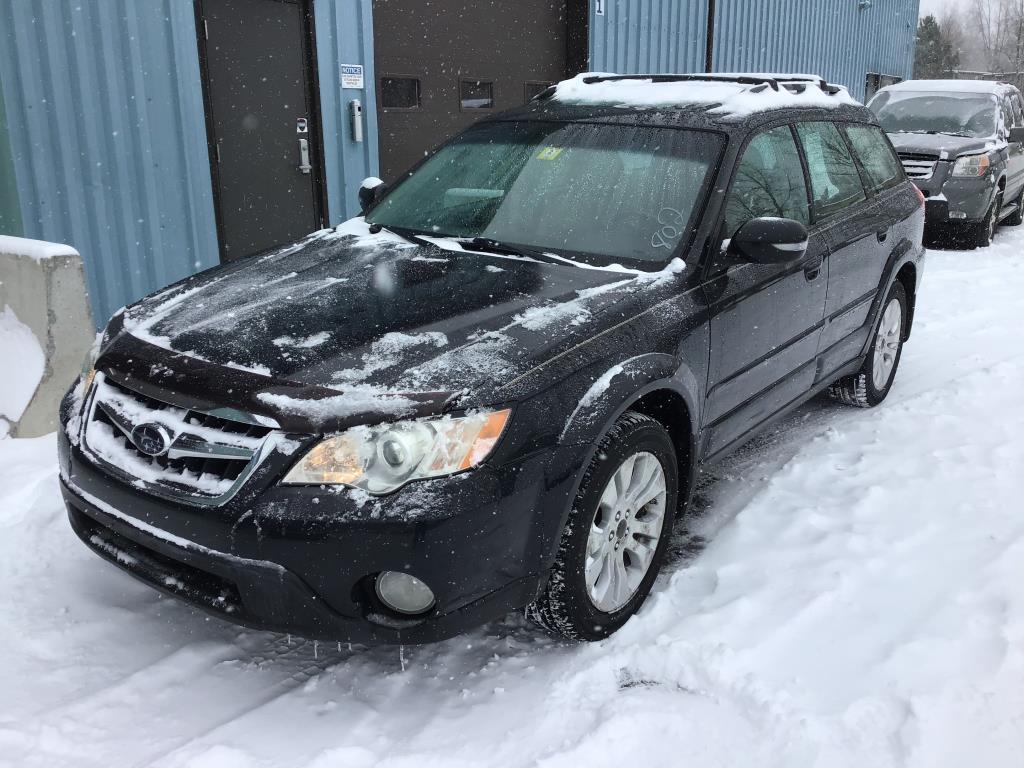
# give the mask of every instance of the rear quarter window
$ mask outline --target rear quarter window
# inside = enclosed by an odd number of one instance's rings
[[[900,162],[887,138],[879,128],[871,125],[851,125],[845,126],[845,131],[855,154],[864,172],[870,191],[877,192],[891,187],[901,182],[904,176]]]

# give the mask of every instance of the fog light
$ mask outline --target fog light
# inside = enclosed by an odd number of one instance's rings
[[[399,613],[410,615],[423,613],[433,606],[435,597],[431,589],[420,580],[408,574],[390,571],[386,571],[379,574],[375,582],[375,590],[378,597],[387,607]]]

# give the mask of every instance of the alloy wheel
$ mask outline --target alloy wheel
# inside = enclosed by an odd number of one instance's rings
[[[902,335],[902,309],[899,301],[893,297],[885,309],[876,335],[872,373],[872,383],[877,390],[883,390],[886,386],[896,362]]]
[[[586,588],[593,606],[604,613],[613,613],[626,605],[639,588],[650,568],[662,533],[666,508],[666,478],[661,462],[653,453],[639,451],[625,459],[608,482],[601,496],[588,537],[585,566]]]

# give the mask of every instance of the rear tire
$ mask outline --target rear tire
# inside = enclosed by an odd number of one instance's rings
[[[568,639],[591,641],[603,639],[619,629],[641,607],[657,576],[668,544],[678,503],[678,464],[673,442],[662,424],[645,415],[628,411],[620,417],[599,443],[598,449],[583,478],[560,541],[559,549],[543,593],[526,610],[527,617],[548,631]]]
[[[835,399],[848,405],[864,408],[874,407],[882,402],[889,393],[897,371],[906,334],[908,318],[906,293],[902,283],[896,280],[891,288],[881,309],[873,334],[871,348],[861,368],[857,373],[839,380],[831,386],[829,393]]]

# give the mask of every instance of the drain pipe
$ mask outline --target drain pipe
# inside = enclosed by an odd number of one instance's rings
[[[708,0],[706,37],[705,56],[705,73],[710,73],[713,71],[715,36],[715,28],[716,0]]]

